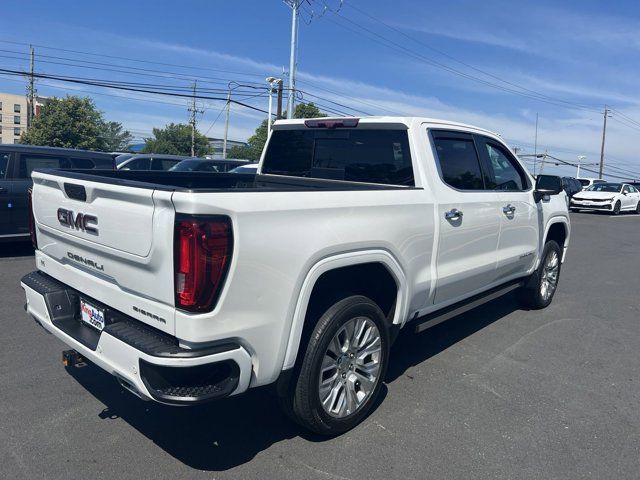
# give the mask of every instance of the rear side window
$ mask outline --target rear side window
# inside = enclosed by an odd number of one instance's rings
[[[124,166],[120,169],[125,170],[149,170],[150,162],[150,158],[138,158],[130,161],[124,164]]]
[[[275,130],[272,134],[266,153],[262,169],[263,173],[381,184],[414,186],[414,178],[407,130],[377,130],[363,129],[329,129]]]
[[[452,187],[461,190],[483,190],[484,186],[483,177],[478,156],[472,136],[463,135],[457,136],[440,136],[434,133],[434,144],[438,162],[443,181]]]
[[[19,166],[19,178],[30,178],[33,170],[37,168],[70,168],[71,165],[68,159],[64,157],[49,156],[31,155],[21,155]]]
[[[6,177],[8,168],[9,158],[9,154],[1,152],[0,153],[0,179],[4,179]]]

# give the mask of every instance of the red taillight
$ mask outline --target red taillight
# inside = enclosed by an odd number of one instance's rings
[[[196,312],[209,311],[213,309],[221,290],[230,264],[233,246],[233,240],[231,223],[229,217],[178,216],[175,223],[174,254],[175,278],[175,297],[176,307],[185,310]]]
[[[37,243],[37,239],[36,232],[34,215],[33,211],[32,196],[32,189],[28,189],[28,204],[29,226],[30,236],[34,249],[38,249]]]

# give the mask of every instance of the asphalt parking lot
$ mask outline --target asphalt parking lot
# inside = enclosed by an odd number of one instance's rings
[[[609,216],[585,213],[571,215],[573,229],[571,246],[554,302],[544,311],[521,311],[511,294],[418,335],[405,331],[394,346],[382,402],[362,426],[336,439],[324,439],[308,435],[285,419],[269,392],[261,390],[201,407],[173,408],[143,402],[120,388],[111,376],[92,366],[66,370],[59,361],[64,345],[28,318],[23,309],[24,297],[18,280],[34,268],[32,253],[27,246],[0,244],[0,353],[0,478],[7,479],[171,479],[184,478],[287,479],[490,478],[495,479],[638,478],[640,455],[640,215]]]

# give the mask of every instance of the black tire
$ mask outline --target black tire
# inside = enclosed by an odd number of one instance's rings
[[[364,296],[357,295],[345,298],[332,305],[318,320],[308,341],[305,352],[297,372],[291,380],[288,392],[289,399],[283,398],[281,403],[286,413],[302,426],[318,434],[329,436],[341,434],[355,427],[367,416],[379,395],[387,369],[390,343],[389,329],[384,315],[376,303]],[[380,338],[379,370],[374,385],[369,394],[355,411],[340,418],[328,414],[321,403],[319,384],[322,363],[330,343],[343,326],[353,319],[362,317],[371,320],[377,328]]]
[[[636,207],[635,213],[638,214],[640,214],[640,203],[639,201]]]
[[[517,290],[518,301],[525,307],[531,309],[539,309],[546,308],[551,302],[555,293],[560,276],[562,251],[557,242],[550,240],[544,246],[540,264],[536,270],[526,281],[524,286]],[[557,256],[558,264],[555,286],[548,297],[545,297],[542,292],[542,284],[544,280],[544,270],[547,261],[554,251]]]
[[[621,207],[621,203],[618,199],[616,202],[612,211],[613,215],[619,215],[620,213]]]

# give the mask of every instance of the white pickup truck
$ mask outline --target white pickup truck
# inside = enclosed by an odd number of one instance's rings
[[[559,177],[539,176],[537,184],[497,134],[459,123],[420,118],[374,117],[276,121],[256,175],[166,172],[37,170],[33,175],[31,231],[36,248],[36,271],[23,277],[27,313],[81,356],[116,376],[122,386],[141,398],[174,405],[192,404],[241,393],[252,387],[274,384],[285,410],[300,424],[320,434],[336,435],[358,424],[369,413],[384,380],[391,344],[400,328],[408,324],[420,331],[513,289],[528,308],[545,308],[553,299],[571,231],[566,202]]]

